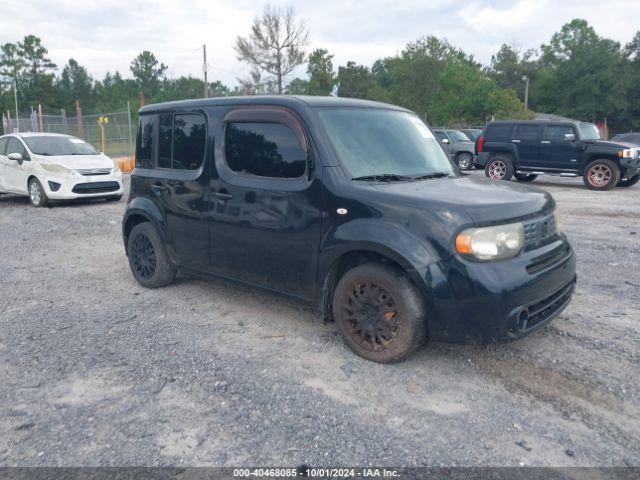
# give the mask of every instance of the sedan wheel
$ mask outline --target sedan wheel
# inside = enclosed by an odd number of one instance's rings
[[[39,181],[34,178],[29,183],[28,189],[29,191],[29,198],[33,206],[38,207],[44,206],[48,203],[48,199]]]
[[[457,166],[462,170],[470,170],[473,166],[473,158],[471,154],[466,152],[464,152],[457,155],[455,159]]]

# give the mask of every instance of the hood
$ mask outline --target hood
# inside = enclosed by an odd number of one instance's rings
[[[114,168],[114,161],[106,155],[99,154],[97,155],[75,155],[53,156],[48,156],[38,155],[37,158],[42,163],[56,164],[72,170],[81,169],[106,168]]]
[[[455,213],[464,212],[476,226],[509,222],[538,214],[551,212],[555,206],[555,202],[551,195],[542,190],[506,181],[495,182],[489,179],[467,175],[458,177],[426,180],[411,182],[377,183],[367,183],[367,187],[389,195],[391,202],[424,209]]]
[[[613,148],[617,149],[624,148],[637,148],[637,145],[629,142],[620,141],[602,140],[589,140],[585,143],[588,143],[599,146]]]

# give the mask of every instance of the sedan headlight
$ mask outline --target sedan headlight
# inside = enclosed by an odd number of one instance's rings
[[[56,174],[69,175],[74,175],[73,171],[61,165],[52,163],[40,163],[40,165],[45,171]]]
[[[457,252],[463,255],[473,257],[479,260],[497,260],[511,258],[517,255],[524,245],[524,229],[522,223],[515,223],[513,224],[501,225],[492,227],[472,228],[464,230],[456,236],[455,247]]]

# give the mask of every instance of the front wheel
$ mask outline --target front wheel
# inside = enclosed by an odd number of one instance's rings
[[[612,160],[605,159],[591,161],[585,169],[583,176],[584,183],[589,189],[601,191],[608,190],[614,187],[620,179],[620,171],[618,167]]]
[[[149,288],[156,288],[168,285],[174,281],[177,274],[177,270],[175,266],[169,259],[163,241],[153,225],[148,222],[138,224],[134,227],[129,235],[127,242],[127,254],[131,270],[135,279],[143,286]]]
[[[503,156],[497,156],[491,159],[490,159],[485,168],[485,175],[493,180],[510,180],[514,173],[514,167],[511,159]]]
[[[380,363],[389,363],[402,361],[410,355],[425,341],[427,334],[424,303],[417,291],[406,276],[398,270],[382,264],[364,264],[349,270],[339,281],[333,296],[333,312],[337,327],[345,342],[356,354],[368,360]]]
[[[461,152],[456,155],[454,160],[456,164],[460,170],[469,170],[473,168],[473,157],[471,153],[465,152]]]
[[[36,178],[32,178],[28,184],[29,194],[29,198],[33,206],[38,207],[43,207],[47,205],[49,200],[41,184]]]
[[[515,172],[514,177],[520,182],[530,182],[536,179],[538,175],[534,174],[516,173]]]
[[[640,174],[636,174],[636,175],[629,177],[622,178],[618,181],[617,186],[620,187],[630,187],[636,184],[640,181]]]

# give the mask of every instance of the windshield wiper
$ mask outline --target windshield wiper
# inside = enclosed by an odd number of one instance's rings
[[[412,176],[411,178],[415,180],[427,179],[440,178],[447,177],[451,176],[448,173],[444,172],[432,172],[434,173],[429,173],[418,175]]]
[[[414,180],[414,177],[401,175],[397,174],[387,173],[382,174],[369,175],[354,177],[353,176],[352,180],[361,181],[359,180],[366,181],[409,181]]]

